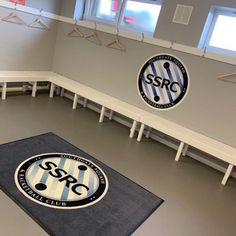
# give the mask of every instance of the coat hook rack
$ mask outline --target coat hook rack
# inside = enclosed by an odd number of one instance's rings
[[[15,9],[15,11],[10,13],[6,16],[0,19],[3,21],[6,21],[7,22],[16,24],[21,25],[26,25],[26,24],[22,18],[20,17],[16,11],[17,9],[17,3],[15,3],[14,11]]]
[[[46,30],[50,30],[50,28],[48,26],[41,18],[43,10],[44,9],[41,9],[39,15],[34,21],[29,24],[28,23],[28,27],[40,29]]]
[[[96,44],[97,45],[101,46],[102,44],[102,43],[99,37],[98,38],[97,30],[97,26],[96,22],[94,22],[95,26],[93,33],[89,34],[90,35],[85,36],[85,40],[86,39],[91,42]]]
[[[232,72],[234,73],[225,74],[218,77],[217,79],[222,81],[232,83],[236,83],[236,72]]]
[[[77,20],[75,20],[75,23],[73,28],[67,35],[67,36],[72,37],[84,37],[84,35],[80,30],[77,24]]]
[[[117,32],[115,36],[115,39],[110,43],[106,45],[106,47],[122,51],[126,51],[126,47],[121,43],[119,37],[118,38],[119,34],[119,31],[117,27]]]

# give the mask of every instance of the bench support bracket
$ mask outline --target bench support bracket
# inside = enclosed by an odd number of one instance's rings
[[[56,95],[60,95],[60,88],[59,85],[56,89]]]
[[[73,108],[74,111],[77,107],[78,99],[78,95],[76,94],[74,94]]]
[[[105,113],[106,109],[103,105],[101,111],[101,112],[99,120],[99,123],[102,123],[104,120]]]
[[[185,145],[183,149],[182,155],[185,156],[186,156],[189,146],[190,145],[186,144]]]
[[[64,88],[61,88],[60,95],[62,98],[64,96],[65,90]]]
[[[178,149],[175,159],[175,161],[177,161],[178,162],[183,151],[183,150],[185,143],[181,141],[181,142]]]
[[[140,128],[137,140],[138,141],[140,142],[142,138],[145,126],[143,123],[142,123]]]
[[[37,88],[37,82],[33,82],[32,95],[32,97],[35,97],[36,96]]]
[[[109,116],[109,120],[112,120],[113,118],[114,112],[115,111],[111,110]]]
[[[151,129],[153,128],[149,127],[148,128],[148,129],[146,133],[146,136],[144,137],[149,138],[150,137]]]
[[[133,138],[136,130],[137,122],[138,121],[134,120],[132,126],[130,130],[130,136],[128,137]]]
[[[230,176],[234,166],[231,164],[229,164],[223,179],[221,183],[223,185],[225,185],[227,181]]]
[[[88,101],[87,98],[84,98],[84,100],[83,107],[86,108],[87,106]]]
[[[51,82],[50,93],[49,97],[52,98],[53,98],[54,93],[55,85],[56,84],[52,83]]]
[[[5,81],[2,86],[2,100],[5,100],[6,98],[7,84]]]

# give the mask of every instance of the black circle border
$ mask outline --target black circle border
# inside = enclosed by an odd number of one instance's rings
[[[71,154],[60,153],[56,153],[54,154],[43,154],[36,156],[33,157],[29,159],[18,167],[17,178],[18,185],[22,188],[21,189],[26,195],[29,199],[32,199],[40,204],[42,204],[46,206],[54,208],[54,207],[59,208],[67,208],[84,207],[88,204],[90,205],[93,201],[97,201],[103,194],[106,189],[106,186],[108,186],[108,184],[107,180],[102,171],[101,168],[96,165],[88,160],[79,156],[78,156]],[[19,174],[23,174],[21,172],[22,169],[26,175],[26,173],[27,169],[35,162],[39,160],[50,158],[60,158],[64,157],[62,158],[74,157],[69,159],[77,160],[78,161],[83,160],[82,164],[83,163],[87,165],[94,170],[97,175],[96,171],[100,171],[99,172],[102,177],[104,184],[101,184],[101,177],[97,174],[99,181],[99,186],[96,192],[92,195],[87,198],[77,201],[62,201],[49,198],[47,198],[34,191],[29,185],[25,177],[24,179],[25,183],[26,183],[28,188],[32,191],[32,195],[33,194],[39,195],[42,200],[43,201],[39,201],[35,198],[29,195],[24,189],[21,184],[19,180],[20,178]],[[46,202],[47,200],[52,201],[57,201],[55,202],[62,204],[60,205],[52,205]],[[88,161],[89,165],[86,163]]]
[[[159,54],[150,58],[142,67],[139,73],[138,78],[138,89],[143,101],[153,108],[162,110],[171,108],[182,102],[187,93],[189,86],[189,77],[188,72],[186,68],[182,62],[179,59],[172,55],[168,54]],[[183,88],[180,95],[178,97],[173,103],[165,104],[159,104],[152,101],[148,98],[143,90],[142,82],[144,73],[147,68],[154,62],[159,60],[163,60],[170,61],[177,65],[181,71],[183,76]]]

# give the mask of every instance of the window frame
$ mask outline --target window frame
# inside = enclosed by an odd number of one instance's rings
[[[78,0],[80,1],[76,1],[75,4],[73,15],[73,19],[77,20],[81,20],[83,17],[83,16],[85,9],[86,0]]]
[[[87,0],[85,6],[84,15],[84,19],[86,20],[93,21],[97,23],[101,23],[107,25],[117,26],[118,25],[119,17],[119,13],[121,9],[123,1],[124,0],[119,0],[119,6],[117,12],[116,17],[114,21],[110,20],[107,20],[102,18],[96,17],[94,13],[95,13],[96,9],[98,6],[98,1],[94,0]]]
[[[128,1],[130,1],[134,2],[150,4],[155,5],[160,5],[158,6],[162,7],[162,0],[123,0],[122,6],[121,9],[119,16],[119,18],[118,25],[119,29],[123,29],[131,32],[138,33],[146,33],[148,35],[154,35],[156,31],[158,20],[160,15],[160,11],[159,13],[154,31],[152,32],[148,31],[144,31],[144,32],[129,28],[129,27],[122,26],[121,24]]]
[[[205,29],[204,30],[204,31],[207,30],[207,34],[205,38],[205,42],[203,46],[203,48],[207,51],[223,55],[234,57],[236,57],[236,51],[231,50],[214,46],[212,46],[209,44],[216,25],[217,20],[220,15],[225,16],[235,17],[236,19],[236,9],[231,8],[219,7],[214,7],[213,11],[208,14],[212,14],[212,17],[210,25]],[[203,33],[204,35],[204,32]]]

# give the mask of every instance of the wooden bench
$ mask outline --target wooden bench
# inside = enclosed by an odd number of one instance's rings
[[[28,71],[0,71],[0,82],[2,86],[2,96],[1,94],[2,100],[6,100],[7,86],[8,83],[19,82],[30,82],[33,84],[32,91],[32,96],[34,97],[36,96],[37,88],[37,82],[41,82],[48,81],[48,77],[51,73],[52,72]]]
[[[148,114],[147,112],[140,109],[135,106],[134,106],[122,101],[115,98],[112,98],[110,103],[105,106],[102,107],[102,111],[100,117],[100,122],[102,122],[104,117],[105,111],[106,109],[110,109],[111,112],[110,113],[109,119],[111,120],[114,112],[116,112],[125,116],[133,120],[133,122],[132,126],[130,130],[130,138],[133,138],[136,130],[137,126],[141,119],[141,117]]]
[[[219,159],[228,163],[228,167],[221,183],[225,185],[232,171],[234,166],[236,166],[236,148],[235,148],[199,133],[186,128],[175,123],[162,118],[156,115],[150,114],[141,118],[141,126],[137,140],[141,141],[145,126],[150,127],[170,136],[180,141],[180,143],[175,159],[177,161],[179,161],[181,154],[185,156],[187,152],[189,146],[191,146],[202,151],[211,155]],[[150,132],[150,129],[147,131]]]
[[[110,110],[109,120],[112,119],[114,112],[119,113],[133,120],[132,126],[130,130],[130,139],[134,136],[135,131],[139,122],[142,124],[138,135],[138,141],[141,141],[145,126],[149,127],[146,136],[148,138],[150,134],[151,128],[155,129],[163,133],[180,141],[180,144],[176,155],[175,160],[179,162],[181,155],[185,156],[190,145],[217,158],[228,163],[228,167],[221,184],[225,185],[232,171],[234,166],[236,166],[236,148],[233,147],[191,130],[153,114],[147,112],[130,104],[103,93],[98,91],[95,89],[55,73],[47,71],[0,71],[0,82],[2,85],[2,99],[5,100],[6,96],[7,83],[14,82],[30,82],[33,84],[32,91],[32,96],[35,97],[37,90],[37,82],[46,81],[51,83],[50,92],[49,97],[53,98],[56,86],[61,88],[61,96],[64,96],[64,90],[70,91],[75,94],[72,108],[76,109],[78,101],[78,97],[80,96],[84,98],[84,108],[87,104],[87,100],[90,100],[102,106],[99,119],[99,122],[103,122],[106,109]]]
[[[110,109],[110,113],[109,118],[111,120],[115,111],[133,120],[133,124],[130,131],[130,137],[132,138],[136,129],[138,123],[142,115],[148,114],[148,113],[140,109],[125,102],[119,100],[113,97],[106,94],[100,92],[94,89],[60,75],[53,73],[55,74],[51,74],[50,79],[51,83],[50,96],[52,98],[55,90],[55,86],[59,86],[74,93],[73,109],[76,109],[77,104],[78,100],[78,96],[85,98],[84,108],[88,99],[102,106],[99,121],[101,124],[104,120],[106,109]]]

